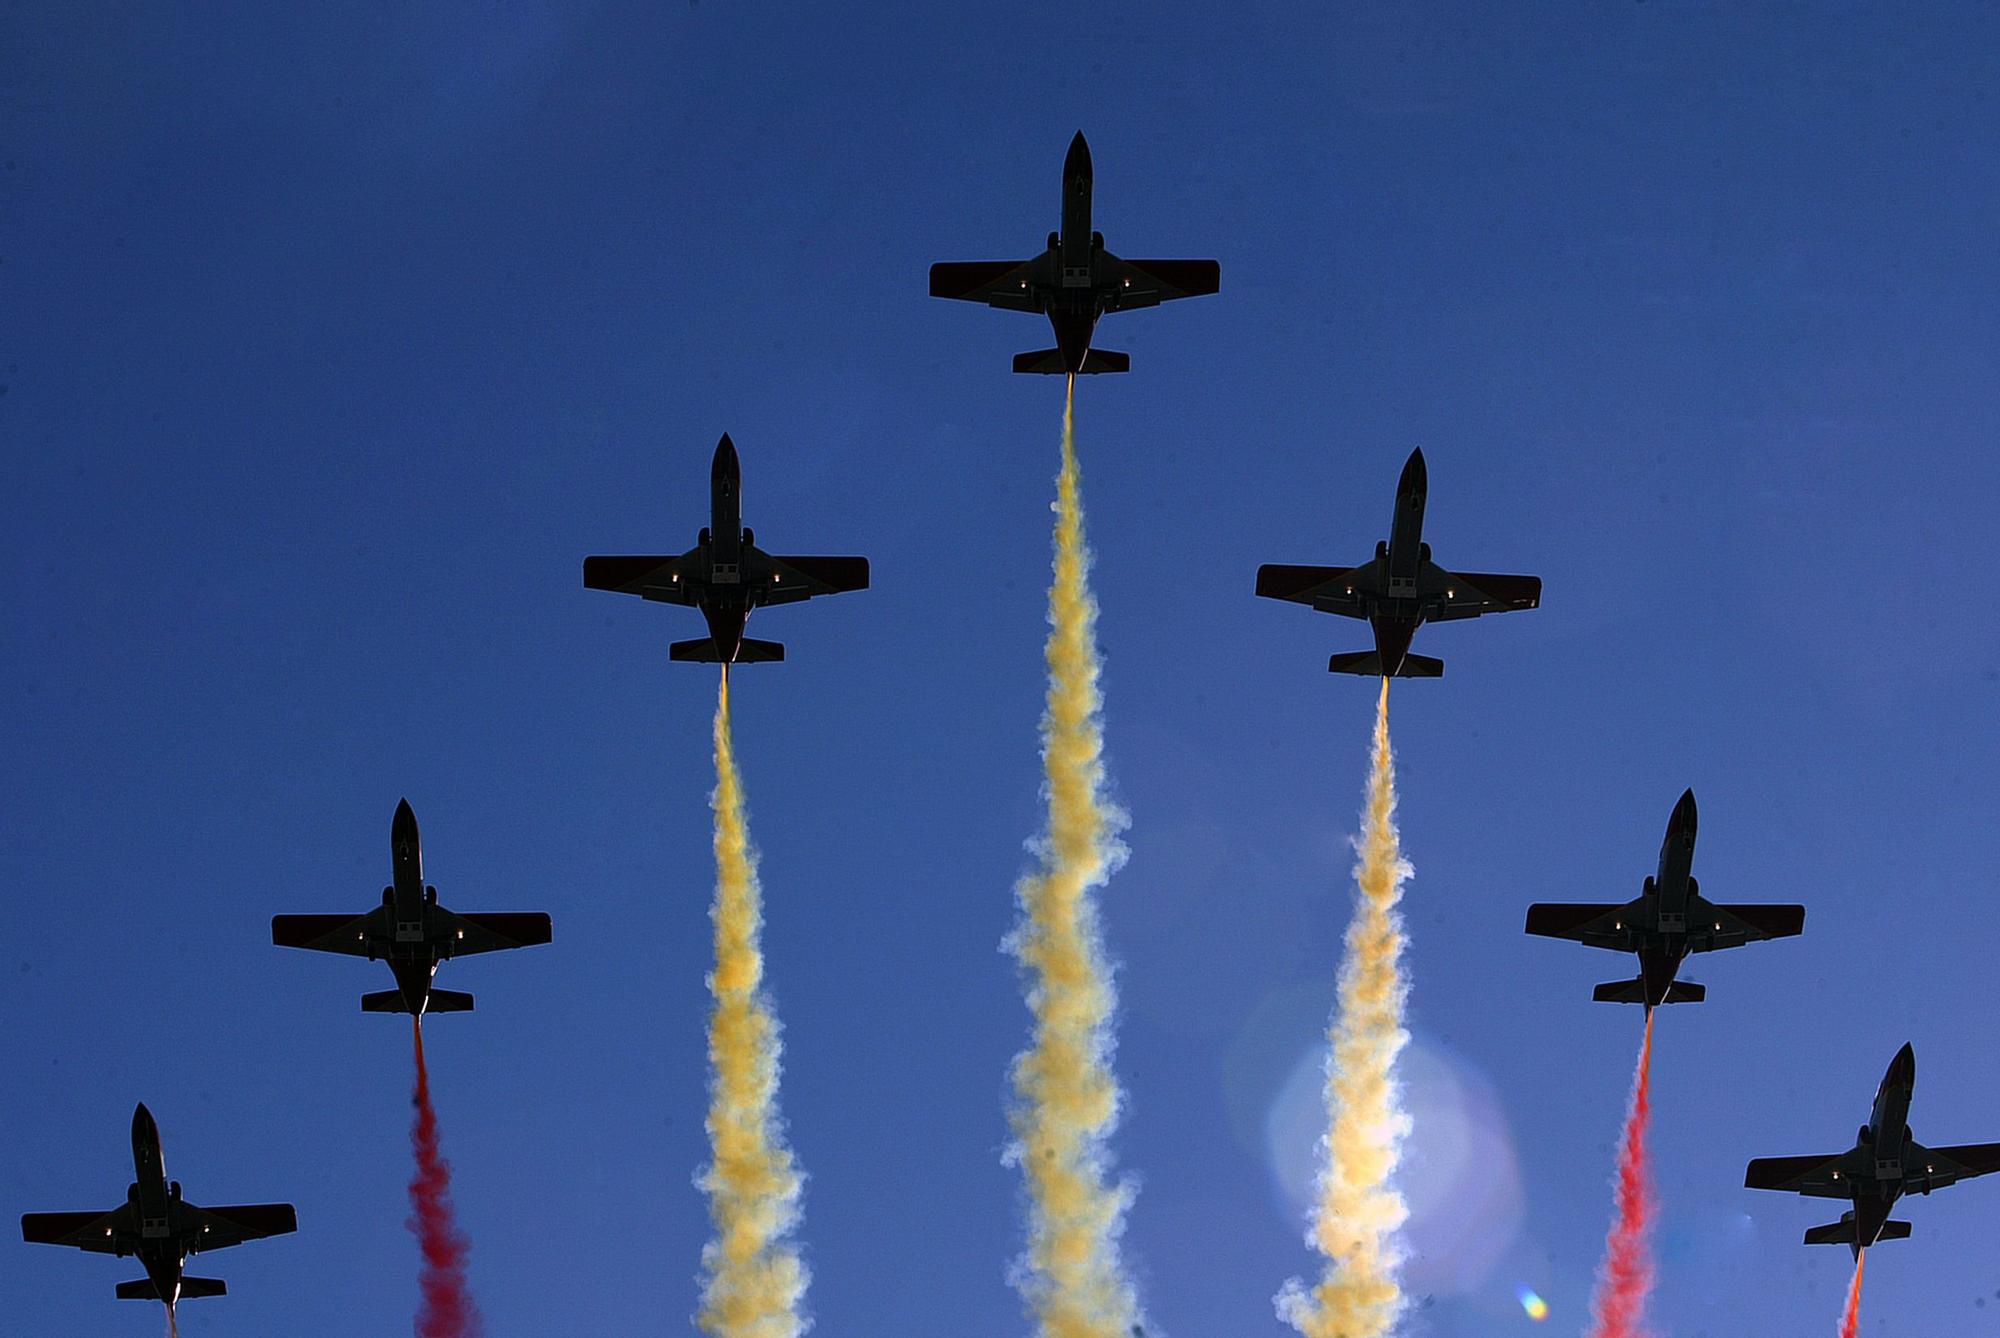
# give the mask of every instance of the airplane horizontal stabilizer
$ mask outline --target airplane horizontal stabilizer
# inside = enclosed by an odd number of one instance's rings
[[[407,1013],[409,1009],[400,990],[389,990],[364,994],[361,998],[361,1010],[367,1012],[394,1013]]]
[[[1805,1233],[1803,1243],[1810,1245],[1823,1244],[1842,1244],[1852,1246],[1857,1242],[1854,1218],[1852,1213],[1846,1215],[1838,1222],[1810,1228]],[[1884,1223],[1876,1240],[1906,1239],[1910,1236],[1911,1226],[1909,1222],[1892,1220]]]
[[[1047,349],[1017,354],[1013,361],[1013,372],[1018,373],[1057,375],[1065,374],[1069,370],[1061,349]],[[1128,354],[1114,351],[1093,349],[1086,352],[1079,374],[1121,373],[1129,371],[1130,359]]]
[[[720,658],[712,640],[704,638],[689,641],[675,642],[670,645],[670,660],[680,662],[718,663]],[[780,662],[784,660],[784,648],[782,643],[745,638],[740,641],[735,663]]]
[[[474,999],[470,993],[432,989],[427,997],[426,1014],[436,1013],[470,1011],[474,1010]]]
[[[226,1285],[222,1280],[183,1276],[178,1300],[194,1298],[226,1295]],[[156,1301],[162,1300],[155,1283],[149,1278],[117,1284],[115,1292],[117,1298]]]
[[[1381,657],[1376,651],[1332,655],[1329,662],[1329,672],[1378,677],[1382,676]],[[1408,653],[1395,677],[1441,677],[1443,670],[1442,660]]]
[[[1642,1004],[1646,1002],[1644,979],[1636,978],[1631,980],[1602,983],[1594,988],[1593,1001]],[[1705,1000],[1705,985],[1676,981],[1670,984],[1662,1003],[1699,1003]]]

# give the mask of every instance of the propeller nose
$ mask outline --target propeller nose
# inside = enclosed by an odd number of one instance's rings
[[[740,464],[737,452],[728,434],[724,433],[721,437],[713,456],[711,476],[713,481],[731,480],[740,479]]]

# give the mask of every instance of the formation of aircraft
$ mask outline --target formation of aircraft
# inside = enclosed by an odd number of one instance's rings
[[[24,1240],[137,1259],[147,1277],[115,1286],[117,1298],[163,1301],[170,1309],[183,1299],[225,1295],[223,1280],[185,1276],[186,1257],[297,1230],[296,1212],[291,1204],[273,1203],[201,1208],[183,1198],[180,1183],[167,1179],[157,1123],[143,1102],[134,1111],[131,1138],[135,1177],[122,1206],[102,1211],[26,1213],[21,1219]]]
[[[755,546],[753,531],[742,524],[740,462],[730,437],[724,433],[714,453],[711,470],[711,523],[700,531],[695,548],[677,556],[590,556],[584,560],[583,578],[585,587],[637,595],[651,601],[699,607],[709,627],[709,636],[670,645],[670,660],[728,664],[781,661],[785,653],[781,643],[745,638],[745,627],[753,609],[866,588],[870,578],[866,557],[774,556]]]
[[[1637,979],[1599,984],[1592,993],[1594,1001],[1643,1003],[1648,1010],[1663,1004],[1701,1002],[1706,996],[1705,986],[1675,979],[1688,954],[1737,947],[1750,942],[1801,934],[1806,908],[1801,905],[1738,904],[1718,905],[1703,898],[1691,868],[1697,830],[1695,793],[1689,788],[1675,805],[1661,846],[1656,874],[1645,879],[1640,897],[1622,904],[1537,903],[1527,911],[1526,933],[1572,940],[1589,946],[1638,954],[1640,969]]]
[[[1428,486],[1425,459],[1420,448],[1410,455],[1399,480],[1390,537],[1377,543],[1374,559],[1356,567],[1265,564],[1257,570],[1257,595],[1305,604],[1319,611],[1368,620],[1374,633],[1376,650],[1332,655],[1328,671],[1377,677],[1440,677],[1443,661],[1410,653],[1415,631],[1424,623],[1464,619],[1538,607],[1542,584],[1540,577],[1491,574],[1454,574],[1432,562],[1430,546],[1421,539]]]
[[[1057,347],[1015,356],[1014,372],[1079,375],[1129,371],[1128,355],[1091,347],[1102,315],[1219,291],[1219,263],[1213,260],[1124,260],[1108,251],[1092,224],[1093,171],[1088,146],[1079,131],[1064,163],[1061,223],[1042,254],[1023,261],[945,262],[930,267],[930,294],[1045,315],[1054,330]],[[679,555],[586,557],[584,586],[700,609],[709,634],[670,645],[670,659],[723,665],[781,661],[784,646],[744,635],[754,609],[867,588],[869,561],[854,556],[772,556],[742,522],[740,461],[726,433],[713,452],[709,519],[693,549]],[[1265,564],[1257,572],[1256,594],[1370,622],[1375,649],[1332,655],[1329,671],[1375,677],[1439,677],[1443,662],[1409,650],[1420,625],[1539,607],[1542,583],[1538,576],[1450,572],[1435,563],[1421,533],[1429,486],[1420,449],[1402,469],[1389,537],[1358,567]],[[1638,955],[1638,977],[1596,986],[1594,1000],[1658,1006],[1704,1000],[1705,987],[1676,979],[1688,955],[1802,933],[1804,906],[1711,903],[1691,873],[1698,814],[1692,789],[1675,805],[1654,874],[1629,903],[1533,904],[1525,931]],[[362,996],[363,1011],[425,1014],[471,1010],[472,995],[434,988],[433,977],[445,959],[550,943],[552,923],[545,913],[459,914],[445,909],[424,877],[417,821],[406,799],[391,820],[392,878],[379,906],[358,915],[274,915],[273,944],[383,960],[397,988]],[[165,1302],[225,1294],[221,1280],[185,1276],[187,1256],[297,1230],[296,1212],[289,1203],[197,1208],[166,1177],[157,1125],[141,1103],[131,1126],[135,1177],[124,1205],[100,1212],[27,1213],[21,1218],[24,1240],[137,1258],[148,1276],[116,1286],[117,1297]],[[1914,1141],[1906,1121],[1914,1080],[1914,1050],[1906,1044],[1892,1062],[1852,1149],[1827,1156],[1763,1158],[1748,1163],[1745,1186],[1850,1201],[1841,1221],[1807,1230],[1806,1244],[1847,1244],[1855,1254],[1880,1240],[1906,1238],[1911,1227],[1889,1218],[1896,1201],[2000,1169],[2000,1143],[1929,1148]]]
[[[1032,259],[935,263],[930,270],[930,295],[982,303],[997,308],[1045,315],[1052,325],[1058,347],[1015,355],[1014,372],[1076,375],[1129,371],[1128,354],[1092,348],[1093,331],[1102,315],[1219,291],[1219,263],[1213,259],[1124,260],[1105,249],[1103,236],[1092,225],[1093,172],[1089,148],[1080,130],[1072,141],[1064,162],[1060,230],[1050,233],[1045,251]]]
[[[1889,1219],[1896,1202],[1908,1193],[1922,1194],[2000,1169],[2000,1142],[1929,1148],[1915,1141],[1907,1122],[1915,1075],[1914,1047],[1906,1043],[1893,1059],[1875,1095],[1868,1122],[1860,1126],[1854,1146],[1842,1153],[1754,1159],[1747,1164],[1745,1187],[1848,1201],[1853,1205],[1837,1222],[1807,1229],[1803,1244],[1846,1244],[1858,1260],[1861,1251],[1882,1240],[1908,1238],[1911,1224]]]
[[[438,904],[436,888],[424,882],[419,830],[407,799],[400,801],[391,823],[392,883],[383,890],[381,904],[364,914],[283,914],[272,917],[272,938],[275,945],[364,957],[387,962],[396,980],[396,989],[362,995],[361,1008],[367,1012],[424,1014],[472,1010],[475,1002],[470,994],[433,988],[432,981],[440,962],[456,957],[550,943],[552,922],[546,913],[496,913],[456,914]]]

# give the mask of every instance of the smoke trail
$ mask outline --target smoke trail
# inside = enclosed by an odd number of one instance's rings
[[[1040,867],[1016,886],[1022,915],[1007,944],[1027,975],[1027,1002],[1034,1019],[1030,1048],[1017,1056],[1010,1070],[1016,1101],[1009,1113],[1015,1140],[1007,1158],[1024,1169],[1030,1201],[1027,1251],[1014,1280],[1036,1315],[1042,1338],[1127,1338],[1139,1321],[1138,1303],[1121,1267],[1117,1245],[1131,1187],[1109,1182],[1108,1139],[1116,1123],[1121,1096],[1110,1068],[1114,998],[1093,894],[1124,856],[1116,834],[1124,819],[1103,795],[1100,671],[1074,440],[1072,377],[1066,392],[1046,648],[1049,682],[1042,726],[1046,831],[1036,844]]]
[[[413,1213],[405,1224],[417,1235],[423,1260],[419,1278],[422,1299],[415,1326],[417,1338],[473,1338],[481,1332],[480,1319],[469,1290],[465,1270],[470,1241],[457,1227],[450,1198],[450,1167],[440,1154],[436,1116],[431,1100],[419,1017],[413,1017],[415,1068],[413,1146],[417,1167],[408,1188]]]
[[[1615,1190],[1615,1218],[1607,1238],[1606,1253],[1592,1301],[1593,1323],[1588,1338],[1643,1338],[1648,1331],[1644,1321],[1645,1304],[1652,1286],[1654,1273],[1649,1236],[1655,1209],[1645,1144],[1650,1115],[1650,1062],[1653,1030],[1653,1009],[1647,1009],[1646,1028],[1618,1157]]]
[[[714,1159],[697,1182],[708,1195],[716,1236],[702,1251],[703,1291],[698,1327],[715,1338],[795,1338],[809,1327],[800,1310],[808,1275],[794,1245],[785,1238],[798,1221],[801,1179],[783,1138],[776,1106],[780,1030],[768,999],[762,992],[761,895],[748,836],[742,787],[733,748],[728,675],[724,667],[714,728],[717,785],[713,795],[717,889],[711,916],[715,929],[716,966],[708,981],[716,1003],[710,1022],[711,1099],[707,1123]]]
[[[170,1303],[166,1306],[167,1332],[167,1338],[177,1338],[177,1323],[174,1305]]]
[[[1359,888],[1357,911],[1348,928],[1333,1020],[1325,1091],[1329,1122],[1314,1225],[1307,1238],[1327,1260],[1320,1281],[1309,1290],[1295,1278],[1275,1298],[1280,1316],[1309,1338],[1381,1338],[1392,1331],[1404,1305],[1396,1271],[1401,1257],[1393,1235],[1408,1216],[1403,1198],[1390,1184],[1409,1125],[1394,1078],[1395,1059],[1409,1040],[1403,1017],[1408,985],[1402,971],[1403,927],[1396,909],[1410,868],[1402,856],[1395,821],[1394,767],[1388,728],[1388,679],[1383,679],[1373,735],[1371,770],[1355,875]]]
[[[1859,1308],[1865,1260],[1865,1249],[1856,1255],[1856,1265],[1847,1298],[1840,1327],[1840,1338],[1855,1338],[1858,1331]]]

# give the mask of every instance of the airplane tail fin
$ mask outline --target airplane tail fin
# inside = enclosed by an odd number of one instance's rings
[[[1333,655],[1329,662],[1329,672],[1377,677],[1382,676],[1382,663],[1378,651],[1361,652]],[[1442,676],[1443,666],[1441,659],[1407,653],[1396,677],[1435,678]]]
[[[194,1298],[226,1295],[226,1285],[222,1280],[183,1276],[178,1299],[183,1300]],[[163,1300],[155,1284],[150,1278],[117,1284],[115,1291],[117,1298],[153,1301]]]
[[[1646,1000],[1643,978],[1637,978],[1626,981],[1607,982],[1594,987],[1593,1001],[1644,1004]],[[1663,1004],[1704,1002],[1706,993],[1704,984],[1676,981],[1669,985]]]
[[[670,647],[670,660],[682,662],[717,663],[720,658],[712,639],[702,638],[672,643]],[[745,638],[740,641],[735,663],[779,662],[784,659],[784,648],[781,643]]]
[[[1013,372],[1022,373],[1061,375],[1069,371],[1061,349],[1047,349],[1017,354],[1013,361]],[[1091,349],[1086,353],[1079,374],[1120,373],[1129,371],[1129,354],[1107,350]]]

